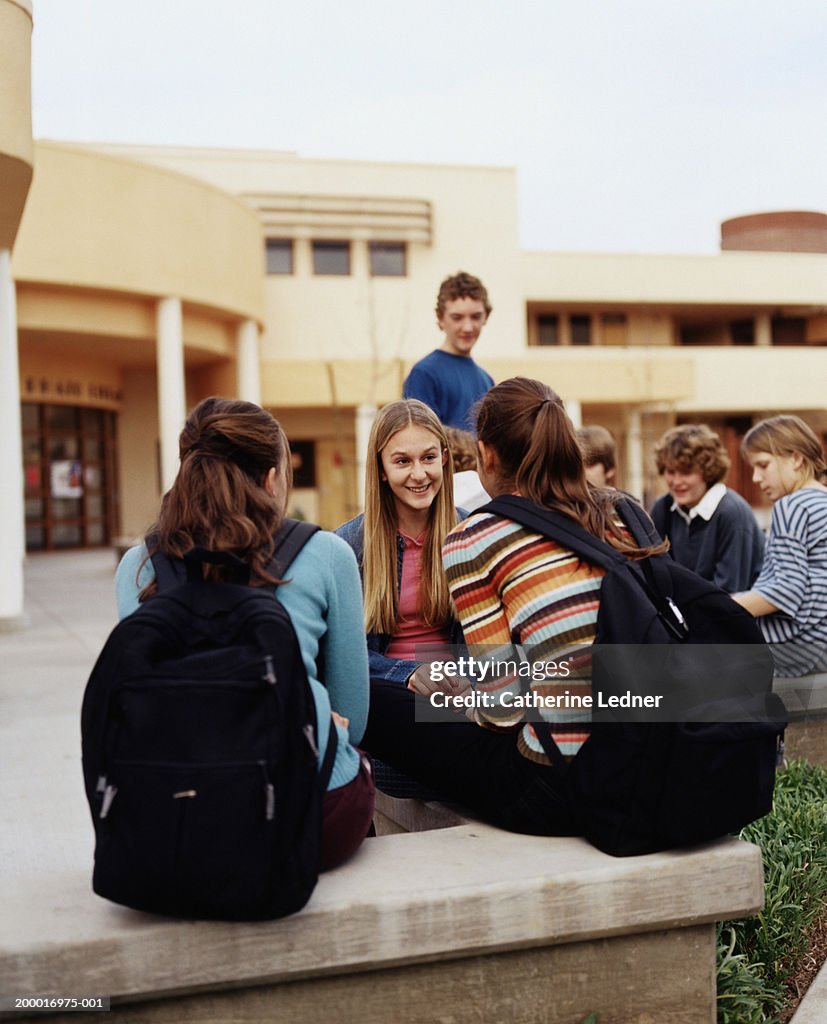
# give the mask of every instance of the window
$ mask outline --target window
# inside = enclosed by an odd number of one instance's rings
[[[559,327],[559,317],[555,314],[540,314],[537,319],[537,344],[540,346],[554,346],[560,344]]]
[[[293,476],[293,488],[311,488],[317,486],[316,473],[315,442],[302,440],[292,440],[290,444]]]
[[[570,318],[571,340],[571,345],[589,345],[591,342],[591,319],[589,315],[585,314],[572,314]]]
[[[350,275],[350,246],[348,242],[329,241],[312,241],[313,261],[313,272],[317,275]]]
[[[406,276],[406,248],[405,243],[389,242],[369,242],[370,272],[371,276]]]
[[[771,322],[772,340],[772,345],[806,345],[806,327],[807,323],[805,318],[789,317],[773,317]]]
[[[733,345],[738,345],[749,346],[754,344],[754,321],[750,319],[731,321],[729,324],[730,340]]]
[[[268,239],[266,241],[266,273],[271,274],[293,274],[293,241],[289,239]]]
[[[627,330],[627,316],[622,313],[601,313],[600,318],[600,325],[597,343],[604,346],[624,346],[628,343]]]

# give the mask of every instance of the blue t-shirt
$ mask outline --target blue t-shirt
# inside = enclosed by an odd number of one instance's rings
[[[437,349],[416,363],[412,368],[404,383],[403,398],[419,399],[434,410],[444,425],[464,430],[474,430],[469,415],[471,408],[494,384],[493,378],[469,357],[456,355]]]

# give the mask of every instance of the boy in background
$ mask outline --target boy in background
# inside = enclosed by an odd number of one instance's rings
[[[612,434],[604,427],[597,425],[580,427],[576,432],[583,455],[586,477],[594,485],[600,487],[614,487],[616,472],[616,445]]]
[[[473,360],[471,353],[492,310],[487,291],[479,279],[463,271],[442,281],[439,291],[436,306],[437,323],[444,334],[443,344],[414,365],[404,383],[402,397],[419,399],[432,408],[445,426],[466,430],[473,429],[469,416],[471,408],[494,384],[493,378]]]

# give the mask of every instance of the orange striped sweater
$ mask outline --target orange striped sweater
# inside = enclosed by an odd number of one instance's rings
[[[586,647],[594,641],[603,570],[578,560],[572,552],[510,520],[482,512],[463,520],[449,535],[442,550],[449,586],[471,656],[496,660],[495,650],[513,651],[513,645],[521,644],[532,667],[528,675],[490,677],[475,687],[491,694],[490,705],[476,705],[475,714],[478,724],[497,729],[519,730],[518,746],[524,757],[546,764],[547,759],[522,706],[503,706],[498,702],[504,692],[538,694],[591,694]],[[541,717],[551,723],[553,736],[565,757],[574,756],[589,734],[590,711],[558,709],[541,708]],[[542,679],[542,663],[566,661],[570,655],[579,653],[580,670],[576,674],[552,679]],[[529,716],[538,717],[539,710],[531,710]]]

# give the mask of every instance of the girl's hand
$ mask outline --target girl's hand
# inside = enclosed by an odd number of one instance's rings
[[[335,711],[331,710],[331,716],[334,723],[339,726],[347,730],[349,727],[349,719],[341,715]]]
[[[431,680],[430,667],[427,663],[417,667],[408,680],[407,687],[420,695],[427,697],[434,693],[441,692],[451,695],[458,695],[467,692],[471,689],[469,681],[465,678],[447,675],[440,681]]]

